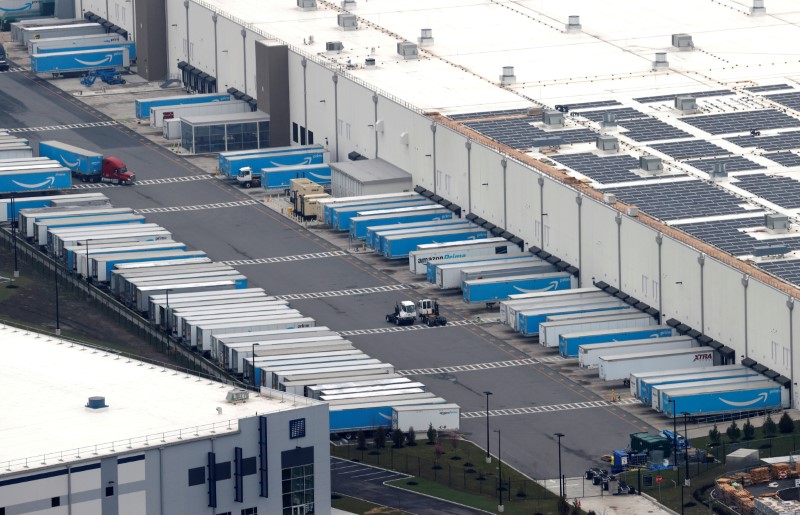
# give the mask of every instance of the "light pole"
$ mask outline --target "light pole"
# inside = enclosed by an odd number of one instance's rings
[[[691,413],[685,412],[681,413],[684,417],[684,447],[685,469],[685,478],[684,482],[687,487],[689,486],[689,471],[688,448],[688,430],[687,423],[688,417]],[[683,514],[683,505],[680,510]]]
[[[486,454],[486,464],[491,463],[490,448],[490,439],[489,416],[489,397],[493,393],[489,391],[484,391],[486,398],[486,410],[485,414],[486,422],[486,435],[487,439]]]
[[[565,436],[563,433],[557,433],[553,434],[558,438],[558,470],[559,490],[559,494],[560,498],[563,498],[565,493],[564,490],[564,486],[562,478],[562,472],[561,449],[561,438]]]
[[[256,372],[255,374],[256,368],[255,361],[256,357],[255,352],[255,346],[259,344],[253,342],[252,347],[252,378],[253,386],[257,388],[256,379]]]
[[[88,287],[91,282],[91,264],[89,250],[89,239],[85,240],[86,256],[86,267],[87,293],[88,291]]]
[[[170,313],[169,302],[169,289],[165,289],[166,298],[165,301],[165,331],[167,335],[168,342],[170,338],[170,317],[171,317]]]
[[[678,436],[677,432],[676,405],[676,399],[669,399],[669,401],[672,405],[673,425],[673,469],[676,473],[677,484],[680,484],[680,469],[677,463],[677,442]],[[681,514],[683,514],[684,506],[684,489],[681,484]]]
[[[54,259],[54,285],[55,297],[56,319],[56,335],[59,336],[61,335],[60,322],[59,300],[58,279],[58,264]]]
[[[17,246],[17,238],[16,231],[18,223],[18,215],[16,211],[15,202],[15,197],[12,192],[10,202],[11,206],[12,218],[12,237],[14,248],[14,267],[13,276],[15,279],[19,277],[18,261]]]
[[[503,482],[502,477],[502,467],[501,444],[501,429],[494,430],[498,435],[498,463],[499,467],[498,482],[498,512],[502,513],[504,510],[502,495]]]

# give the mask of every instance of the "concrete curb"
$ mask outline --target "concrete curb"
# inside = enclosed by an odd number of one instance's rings
[[[488,514],[493,514],[493,512],[489,512],[484,510],[456,502],[426,494],[402,488],[391,484],[387,481],[388,482],[381,483],[388,487],[412,493],[412,494],[419,495],[458,506]],[[393,481],[399,481],[397,480],[390,480]]]

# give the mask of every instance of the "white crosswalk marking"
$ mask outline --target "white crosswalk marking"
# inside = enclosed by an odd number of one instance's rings
[[[7,69],[9,70],[0,71],[0,74],[7,73],[13,73],[18,72],[27,71],[27,69],[23,67],[14,66]]]
[[[489,416],[503,416],[533,414],[571,410],[607,407],[612,407],[618,405],[628,405],[640,402],[636,399],[632,398],[627,398],[614,402],[602,400],[551,405],[493,410],[489,410]],[[478,418],[487,416],[485,411],[477,411],[475,412],[462,412],[461,418]]]
[[[136,180],[135,185],[142,186],[166,184],[181,183],[208,180],[213,178],[213,176],[207,175],[195,175],[191,176],[173,177],[157,179],[148,179],[137,181]],[[98,183],[76,184],[71,187],[74,189],[91,189],[112,187],[116,185],[106,182]]]
[[[60,130],[87,128],[102,127],[118,125],[119,122],[112,120],[108,121],[80,123],[54,126],[34,127],[9,128],[1,129],[0,130],[10,133],[33,132],[51,131]]]
[[[134,213],[139,214],[192,211],[246,206],[258,204],[258,202],[254,200],[246,200],[242,201],[238,201],[188,206],[179,206],[167,207],[147,208],[134,210]]]
[[[405,376],[426,375],[432,375],[446,373],[466,372],[478,370],[482,370],[502,368],[517,366],[537,364],[541,361],[534,358],[525,358],[525,359],[494,362],[453,366],[430,368],[416,369],[398,370],[397,373]]]
[[[356,336],[391,333],[396,333],[408,331],[445,329],[452,327],[458,327],[476,324],[476,322],[469,320],[459,320],[455,321],[448,321],[446,326],[430,327],[423,324],[419,324],[407,326],[394,326],[370,329],[364,329],[344,331],[339,331],[339,334],[346,336]]]
[[[387,292],[411,289],[423,286],[423,283],[413,283],[411,284],[403,284],[389,285],[366,288],[306,293],[279,295],[278,297],[284,300],[292,300],[311,299],[337,297]],[[230,264],[237,264],[234,262],[227,262]],[[339,255],[345,254],[345,252],[341,252]]]
[[[222,261],[223,264],[232,266],[253,265],[266,264],[325,258],[342,256],[348,253],[344,251],[333,251],[329,252],[325,252],[288,256],[242,260],[236,260]],[[307,296],[319,295],[317,294],[297,294],[295,295],[286,295],[280,297],[292,300],[302,298],[313,298]]]

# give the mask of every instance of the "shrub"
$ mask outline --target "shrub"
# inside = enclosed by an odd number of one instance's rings
[[[732,442],[738,441],[741,436],[741,431],[735,421],[733,421],[726,431],[726,435],[727,435],[729,440]]]
[[[408,446],[412,447],[417,445],[416,442],[416,434],[414,429],[413,426],[410,426],[407,433],[406,434],[406,441]]]
[[[795,425],[794,422],[787,412],[784,412],[778,423],[778,427],[780,432],[784,434],[793,433],[795,429]]]
[[[436,430],[433,426],[431,422],[430,424],[426,434],[428,440],[427,444],[432,446],[435,442],[438,434]]]
[[[366,437],[363,431],[360,430],[357,434],[357,450],[362,450],[360,451],[366,450]]]
[[[709,440],[712,445],[719,445],[721,437],[721,435],[716,424],[714,424],[713,428],[709,430],[708,436]]]
[[[404,433],[399,430],[392,431],[393,448],[402,448],[406,437]]]
[[[772,418],[771,415],[768,415],[764,423],[763,427],[764,437],[771,438],[775,436],[778,430],[777,425]]]
[[[751,423],[749,419],[747,419],[742,428],[743,434],[743,440],[753,440],[755,433],[755,428]]]
[[[386,434],[384,428],[379,426],[375,432],[373,439],[375,448],[380,449],[384,448],[386,443]]]

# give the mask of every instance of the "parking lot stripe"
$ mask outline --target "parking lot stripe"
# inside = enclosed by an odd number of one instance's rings
[[[253,265],[287,262],[316,259],[342,256],[348,254],[344,251],[334,251],[330,252],[326,252],[314,253],[290,256],[283,256],[267,258],[262,258],[243,260],[235,260],[221,261],[221,263],[232,266]],[[283,296],[281,298],[291,297],[291,295]],[[316,295],[314,294],[298,294],[301,295]],[[295,299],[286,299],[289,300],[297,300]],[[297,297],[300,298],[307,298],[305,297]]]
[[[627,398],[614,402],[602,400],[597,401],[538,406],[516,408],[493,410],[489,410],[489,416],[499,416],[520,415],[563,411],[581,409],[608,407],[633,404],[639,402],[636,398]],[[462,412],[461,417],[467,419],[485,417],[486,411],[477,411],[475,412]]]
[[[81,123],[65,125],[36,127],[28,127],[6,128],[0,130],[11,133],[32,132],[52,131],[59,130],[68,130],[84,128],[89,128],[111,126],[118,125],[118,121],[110,120],[112,121],[95,122]]]
[[[291,294],[276,296],[284,300],[295,300],[325,298],[347,296],[388,292],[418,288],[422,286],[422,283],[412,283],[410,284],[399,284],[379,286],[367,288],[350,289],[320,292]],[[339,251],[334,252],[318,253],[321,257],[328,257],[345,255],[347,252]],[[313,258],[305,258],[301,256],[295,256],[290,260],[307,259]],[[281,261],[288,261],[291,259],[283,258],[269,258]],[[315,255],[304,255],[307,256],[317,256]]]
[[[146,214],[170,212],[192,211],[224,208],[248,206],[258,204],[258,202],[254,200],[246,200],[242,201],[237,201],[188,206],[179,206],[165,207],[147,208],[134,210],[134,214]]]
[[[190,176],[172,177],[156,179],[147,179],[134,182],[138,186],[144,186],[166,184],[181,183],[199,181],[212,179],[213,177],[209,175],[194,175]],[[113,187],[113,184],[105,182],[96,183],[76,184],[72,186],[72,189],[91,189]]]
[[[447,373],[468,372],[478,370],[485,370],[499,368],[537,364],[540,360],[536,358],[525,358],[525,359],[494,362],[443,367],[415,369],[398,370],[397,373],[405,376],[422,375],[433,375]]]

